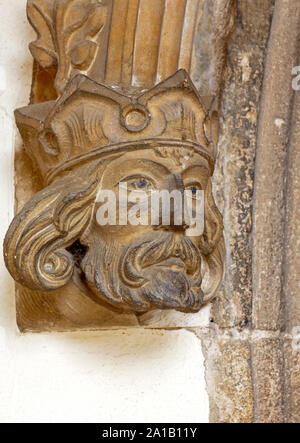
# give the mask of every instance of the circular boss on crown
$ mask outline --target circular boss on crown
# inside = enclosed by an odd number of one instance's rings
[[[133,132],[139,132],[146,128],[149,124],[150,120],[150,114],[148,110],[144,106],[140,104],[130,105],[125,107],[122,112],[121,117],[121,123],[128,131]]]

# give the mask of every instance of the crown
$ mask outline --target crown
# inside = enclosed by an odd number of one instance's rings
[[[161,83],[148,90],[135,90],[128,93],[121,92],[112,87],[100,84],[81,74],[70,80],[59,100],[30,105],[15,111],[16,121],[24,142],[26,151],[39,171],[46,184],[65,171],[69,171],[91,160],[129,151],[136,148],[145,149],[157,146],[169,146],[184,147],[195,151],[206,159],[213,174],[216,152],[216,139],[217,115],[212,97],[200,97],[186,71],[181,70]]]

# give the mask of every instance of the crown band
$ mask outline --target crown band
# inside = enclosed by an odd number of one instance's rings
[[[185,141],[170,139],[146,139],[137,141],[120,143],[109,145],[105,147],[98,147],[86,153],[78,155],[60,165],[49,172],[46,177],[47,184],[50,184],[54,179],[57,176],[62,172],[68,169],[72,169],[76,166],[99,158],[108,156],[116,151],[119,152],[126,151],[123,153],[129,152],[130,149],[146,149],[158,147],[178,147],[191,149],[196,153],[205,158],[209,164],[211,175],[213,175],[214,167],[214,160],[205,147],[197,143],[189,141]]]

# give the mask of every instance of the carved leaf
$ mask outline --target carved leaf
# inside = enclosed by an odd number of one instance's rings
[[[28,0],[28,4],[27,8],[29,20],[38,35],[38,39],[34,42],[30,44],[30,49],[33,56],[42,67],[46,68],[58,64],[58,69],[56,79],[56,87],[58,92],[62,92],[66,84],[73,74],[79,71],[87,71],[92,65],[99,48],[99,35],[106,21],[107,13],[107,9],[104,1],[100,0]]]
[[[57,62],[57,57],[54,39],[55,34],[54,30],[53,15],[53,6],[54,2],[51,0],[28,0],[27,7],[27,11],[28,19],[38,36],[38,40],[29,44],[30,50],[33,56],[43,68],[47,68],[56,64]]]
[[[97,51],[97,44],[91,41],[84,41],[80,43],[71,51],[71,61],[73,66],[80,70],[86,70],[89,66],[95,55],[96,49]]]

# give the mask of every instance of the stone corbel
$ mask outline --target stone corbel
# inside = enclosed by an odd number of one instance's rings
[[[185,313],[196,313],[215,296],[223,275],[224,250],[222,218],[215,204],[212,192],[212,178],[217,154],[218,128],[217,104],[213,97],[199,95],[189,75],[193,62],[193,46],[201,6],[197,0],[28,0],[28,18],[37,34],[37,40],[29,45],[35,64],[31,104],[15,111],[16,122],[23,139],[25,149],[39,182],[39,188],[13,220],[4,242],[4,255],[7,267],[17,284],[17,305],[19,326],[23,330],[31,330],[102,327],[113,310],[123,319],[136,318],[154,310],[175,310]],[[192,237],[186,235],[188,223],[152,226],[101,226],[97,223],[98,197],[100,189],[115,190],[114,186],[124,180],[130,186],[148,190],[204,190],[205,219],[203,233]]]

